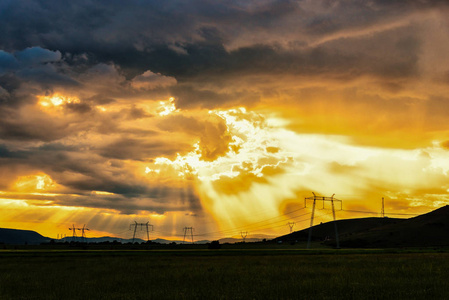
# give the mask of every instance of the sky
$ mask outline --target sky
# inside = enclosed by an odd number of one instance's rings
[[[130,237],[130,224],[148,222],[155,227],[150,238],[182,239],[185,227],[194,227],[195,239],[216,239],[248,232],[248,236],[278,236],[289,232],[288,221],[298,230],[309,226],[312,202],[304,199],[314,194],[341,200],[336,207],[336,219],[380,216],[384,197],[386,216],[407,217],[428,212],[449,203],[449,6],[446,1],[407,0],[360,0],[246,1],[228,0],[156,1],[150,0],[110,1],[88,0],[73,1],[1,0],[0,10],[0,227],[33,230],[50,237],[71,236],[70,227],[89,227],[88,236]],[[331,202],[318,202],[314,222],[332,221]]]

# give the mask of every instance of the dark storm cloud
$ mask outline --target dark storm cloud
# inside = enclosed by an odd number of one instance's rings
[[[19,64],[15,57],[11,54],[2,50],[0,50],[0,75],[2,75],[7,72],[11,70],[13,70],[17,68]]]
[[[177,143],[172,143],[172,145],[168,145],[164,142],[152,142],[147,140],[142,141],[142,140],[127,138],[121,138],[99,149],[99,152],[103,157],[119,159],[128,159],[139,160],[143,161],[150,158],[156,157],[162,154],[170,157],[177,153],[180,149],[185,148],[189,148],[189,145],[180,145]],[[147,138],[149,137],[147,134]]]
[[[0,160],[3,159],[9,159],[22,158],[26,157],[25,154],[25,152],[21,151],[10,151],[6,145],[4,145],[0,144]],[[3,164],[4,163],[7,161],[3,160]]]
[[[186,3],[181,1],[129,1],[125,4],[115,1],[79,1],[67,3],[56,1],[28,1],[26,5],[20,1],[4,2],[0,20],[1,36],[0,47],[8,51],[17,51],[34,46],[74,54],[90,53],[100,62],[113,62],[121,67],[130,78],[147,70],[185,79],[199,74],[242,73],[280,71],[297,73],[320,69],[324,72],[336,69],[341,71],[345,63],[352,62],[350,66],[355,66],[361,63],[360,58],[320,48],[313,50],[289,51],[273,47],[272,36],[279,34],[279,41],[285,39],[294,44],[307,44],[312,37],[324,36],[349,29],[361,29],[405,16],[415,11],[423,10],[444,3],[443,1],[408,1],[406,6],[403,1],[315,1],[310,3],[303,1],[267,1],[262,3],[233,1],[220,2],[203,0]],[[252,45],[247,45],[230,53],[224,46],[247,36],[264,36],[263,30],[267,31],[266,46],[263,38]],[[327,64],[332,61],[342,62],[337,66]],[[368,73],[380,71],[368,69],[360,72]]]
[[[26,2],[16,1],[4,2],[0,20],[0,47],[6,51],[0,51],[0,102],[17,103],[19,98],[12,93],[22,81],[38,84],[43,91],[53,89],[57,86],[78,86],[83,89],[89,83],[104,82],[103,87],[96,89],[95,99],[112,99],[116,96],[129,97],[143,93],[158,97],[167,96],[169,90],[175,98],[177,107],[185,109],[200,107],[212,109],[243,103],[250,105],[267,93],[262,84],[255,84],[253,90],[224,90],[222,86],[243,82],[246,77],[263,76],[271,77],[282,76],[314,77],[348,81],[365,76],[377,77],[383,89],[399,91],[402,87],[398,79],[419,78],[419,55],[423,50],[419,31],[410,17],[444,3],[440,1],[411,1],[407,6],[401,1],[263,1],[239,2],[193,1],[188,4],[175,1],[129,1],[125,6],[122,2],[80,1],[63,4],[57,1],[35,1]],[[68,108],[80,113],[89,112],[92,107],[85,102],[80,105],[74,104]],[[127,84],[133,86],[135,91],[124,88]],[[144,90],[147,85],[152,91]]]
[[[60,85],[77,85],[76,81],[61,72],[57,64],[61,59],[61,53],[58,51],[52,51],[38,47],[30,47],[20,51],[9,53],[4,51],[0,51],[0,76],[9,74],[10,80],[21,81],[29,81],[48,87]],[[8,76],[3,76],[3,85],[8,86],[7,80]]]
[[[31,48],[27,48],[24,50],[14,53],[18,60],[28,65],[32,65],[41,64],[48,62],[55,62],[61,60],[61,53],[58,51],[53,52],[39,47],[33,47]]]
[[[256,95],[252,95],[251,99],[247,99],[247,94],[243,92],[235,92],[231,93],[227,92],[222,92],[211,90],[197,88],[191,84],[187,85],[179,85],[171,89],[173,94],[176,98],[176,107],[184,109],[195,107],[201,107],[209,109],[213,109],[215,108],[235,105],[241,103],[245,103],[250,104],[250,103],[258,100]]]
[[[70,127],[69,123],[65,121],[59,122],[41,116],[37,116],[32,118],[25,118],[15,111],[4,107],[0,110],[0,138],[6,140],[38,140],[47,142],[57,140],[67,136],[75,130]]]

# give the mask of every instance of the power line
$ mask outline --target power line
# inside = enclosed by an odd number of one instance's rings
[[[311,220],[311,228],[313,225],[313,219],[315,217],[315,213],[312,208],[313,216],[310,218],[304,219],[298,219],[311,213],[308,213],[297,215],[292,215],[306,208],[307,206],[284,213],[283,215],[265,219],[245,225],[230,228],[222,230],[213,231],[197,234],[193,234],[193,227],[184,227],[184,234],[174,234],[170,232],[159,231],[155,231],[159,233],[168,236],[173,236],[184,237],[184,241],[189,232],[193,243],[193,236],[208,236],[219,235],[238,234],[248,230],[255,231],[274,229],[285,226],[285,221],[288,220],[288,225],[291,226],[290,233],[294,224]],[[336,202],[340,202],[340,208],[341,206],[341,201],[332,197],[327,197],[315,196],[317,201],[323,201],[323,209],[327,210],[329,208],[325,208],[324,201],[330,201],[333,205],[332,199]],[[373,214],[378,215],[378,212],[358,210],[342,209],[340,211],[355,213]],[[391,215],[395,215],[416,216],[420,214],[400,213],[389,213]],[[335,215],[335,208],[331,208],[334,215],[334,221],[336,220]],[[147,226],[143,222],[140,226]],[[309,197],[309,200],[313,200],[313,197]],[[336,236],[338,236],[338,231],[336,231]],[[307,202],[307,197],[304,201]],[[321,216],[323,215],[319,214],[317,215]],[[284,224],[277,225],[281,223]]]
[[[373,214],[377,215],[379,214],[378,212],[368,211],[352,210],[342,209],[342,211],[349,212],[360,213]],[[390,212],[387,214],[392,215],[399,215],[416,216],[420,214],[401,213],[390,213]]]
[[[241,230],[245,230],[258,231],[277,228],[285,226],[285,220],[295,220],[296,223],[298,223],[310,220],[309,218],[302,220],[296,220],[299,218],[310,214],[308,213],[302,214],[295,216],[290,216],[289,218],[285,218],[285,215],[290,214],[297,212],[304,209],[304,207],[294,210],[284,214],[284,215],[270,218],[242,226],[231,228],[225,230],[221,230],[197,234],[193,234],[193,236],[209,236],[217,234],[223,235],[236,234],[240,234]],[[184,237],[184,234],[173,235],[172,233],[165,232],[159,231],[155,231],[165,235]],[[284,218],[273,222],[263,223],[274,219],[279,219],[280,218]],[[275,226],[275,224],[278,224],[281,223],[283,224]]]
[[[281,225],[267,227],[263,227],[256,229],[252,230],[254,231],[258,231],[272,229],[283,227],[285,226],[285,224],[281,224]],[[323,217],[331,214],[333,212],[329,212],[325,214],[322,214],[317,212],[318,217]],[[312,218],[307,218],[305,219],[296,221],[297,223],[300,222],[310,221],[311,219]],[[302,215],[303,216],[306,214]],[[308,212],[307,214],[309,214]]]
[[[244,230],[249,229],[259,226],[258,224],[267,222],[268,221],[276,219],[283,218],[282,220],[271,222],[267,224],[262,224],[262,226],[265,226],[271,224],[275,224],[281,222],[285,222],[285,220],[293,219],[291,218],[285,218],[286,215],[292,214],[299,211],[304,209],[306,207],[302,207],[286,213],[283,214],[283,215],[270,218],[259,221],[245,225],[232,228],[228,229],[198,234],[203,236],[206,235],[219,234],[230,233],[234,233],[234,232],[238,233],[239,230],[246,229]]]

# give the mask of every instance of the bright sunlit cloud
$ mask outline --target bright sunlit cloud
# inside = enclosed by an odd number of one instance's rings
[[[443,167],[449,163],[449,158],[441,155],[444,150],[438,147],[429,147],[425,149],[402,150],[368,147],[353,145],[349,137],[312,134],[298,134],[272,124],[277,124],[262,115],[248,112],[244,108],[225,111],[211,111],[224,119],[232,138],[227,153],[211,162],[201,160],[201,151],[196,143],[195,150],[183,156],[179,155],[174,161],[163,157],[157,158],[152,167],[146,169],[161,174],[162,170],[158,166],[169,166],[178,172],[178,176],[194,175],[198,181],[199,190],[202,196],[202,203],[224,229],[236,227],[258,221],[246,212],[257,210],[264,211],[263,218],[272,218],[282,213],[281,208],[285,200],[301,203],[303,199],[297,197],[298,193],[307,195],[314,191],[324,195],[337,194],[349,199],[349,206],[354,205],[377,211],[378,195],[387,195],[392,199],[407,201],[404,197],[404,192],[412,195],[436,187],[445,188],[446,171]],[[436,195],[423,193],[421,202],[412,201],[414,206],[429,206],[435,198],[446,199],[445,193]],[[373,184],[379,189],[376,193],[368,194]],[[442,199],[439,204],[446,202]]]
[[[38,96],[39,102],[40,105],[46,108],[55,107],[62,106],[60,105],[75,103],[79,103],[80,101],[77,97],[73,97],[65,96],[59,94],[55,94],[51,96]]]
[[[176,111],[176,109],[173,96],[169,100],[165,101],[160,101],[159,115],[162,116],[166,116]]]

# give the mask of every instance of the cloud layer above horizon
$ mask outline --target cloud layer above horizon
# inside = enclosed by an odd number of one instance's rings
[[[74,1],[37,1],[1,1],[0,6],[0,193],[4,227],[30,219],[35,223],[90,222],[97,232],[116,234],[131,220],[152,218],[166,236],[195,221],[213,232],[252,223],[264,218],[281,217],[313,191],[346,199],[350,207],[378,210],[380,197],[388,198],[391,211],[423,212],[448,203],[449,99],[449,7],[445,1],[210,1]]]

